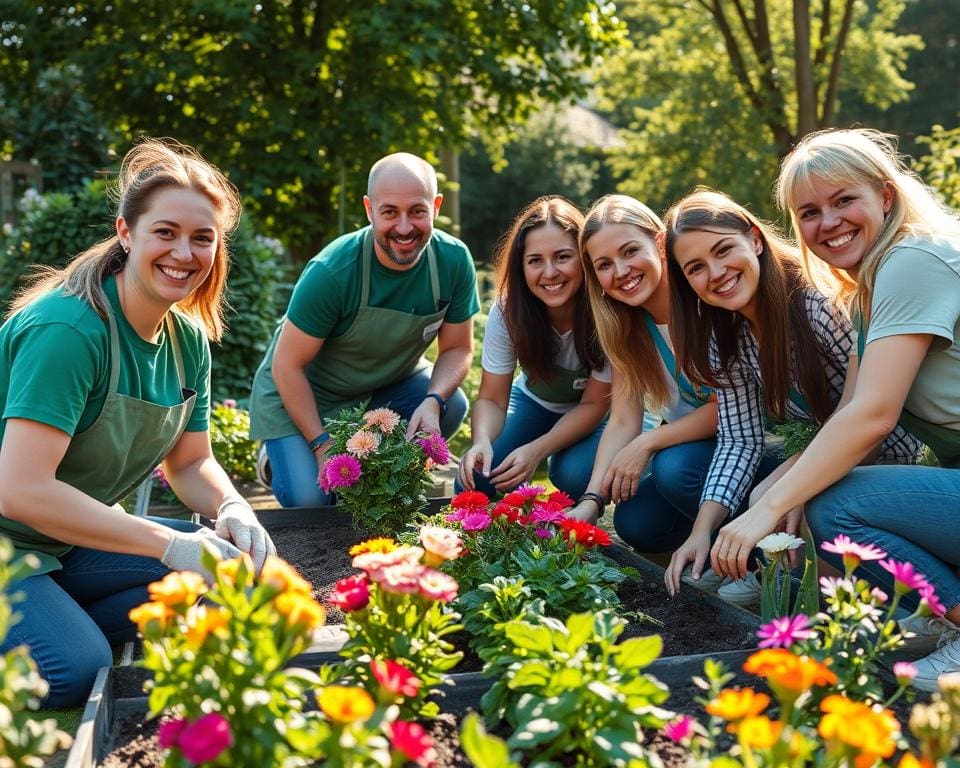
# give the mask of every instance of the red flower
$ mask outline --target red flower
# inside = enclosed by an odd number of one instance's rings
[[[519,508],[523,507],[527,500],[527,497],[516,491],[504,495],[501,503],[511,507]]]
[[[436,765],[437,757],[432,738],[420,724],[401,721],[395,721],[391,727],[391,745],[392,749],[399,752],[409,760],[422,768],[432,768]]]
[[[400,663],[389,660],[375,660],[371,662],[371,671],[381,687],[393,696],[399,696],[410,698],[417,696],[421,684],[416,675]]]
[[[328,604],[345,612],[351,612],[365,608],[369,602],[369,583],[365,575],[361,574],[339,580],[334,586],[333,590],[328,598]]]
[[[562,491],[555,491],[548,496],[547,501],[549,503],[554,504],[560,509],[565,509],[574,506],[575,501]]]
[[[516,522],[521,518],[521,513],[513,507],[501,501],[494,508],[491,513],[492,517],[505,517],[511,524]]]
[[[598,546],[608,546],[612,543],[609,534],[605,531],[584,521],[573,520],[568,518],[560,522],[564,538],[571,544],[579,544],[587,547]]]
[[[450,502],[450,507],[457,509],[464,509],[477,510],[486,509],[490,502],[486,494],[478,491],[471,491],[463,491],[452,498]]]

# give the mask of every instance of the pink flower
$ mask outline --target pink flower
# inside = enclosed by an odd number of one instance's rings
[[[372,578],[372,574],[384,568],[401,564],[419,564],[424,552],[423,548],[407,545],[402,545],[389,552],[365,552],[354,557],[352,561],[352,567],[366,571]]]
[[[164,491],[170,488],[169,482],[167,481],[164,470],[161,466],[157,466],[152,473],[152,478],[159,483],[160,486]]]
[[[228,721],[219,712],[213,712],[202,716],[185,727],[179,734],[176,741],[176,746],[186,760],[197,765],[214,760],[226,749],[232,745],[233,740]]]
[[[946,612],[945,606],[938,598],[932,585],[929,584],[919,587],[920,599],[920,604],[918,609],[918,613],[923,616],[931,616],[943,617]]]
[[[563,511],[554,507],[552,505],[540,502],[535,502],[529,517],[529,524],[552,523],[557,523],[566,518]]]
[[[878,587],[873,587],[870,591],[870,595],[879,603],[884,604],[888,601],[889,597],[885,591]]]
[[[445,522],[452,523],[456,523],[461,522],[463,518],[466,513],[466,510],[456,510],[448,514],[444,517]]]
[[[326,492],[343,487],[349,487],[355,484],[362,474],[362,469],[358,460],[354,457],[347,454],[339,454],[329,458],[324,464],[321,481],[321,488]]]
[[[788,616],[775,618],[769,623],[760,627],[757,632],[758,638],[763,638],[759,644],[760,648],[782,647],[788,648],[799,640],[809,639],[815,636],[815,632],[807,628],[809,624],[809,618],[802,613],[792,617]]]
[[[348,452],[359,458],[363,458],[376,451],[380,444],[381,440],[380,436],[373,432],[364,429],[360,429],[351,436],[347,441],[345,447]]]
[[[862,561],[880,560],[887,556],[886,552],[871,544],[860,544],[853,542],[847,535],[840,534],[831,542],[827,542],[822,545],[822,550],[842,555],[845,571],[850,573],[858,567]]]
[[[898,684],[905,687],[909,685],[916,675],[918,671],[914,664],[906,661],[903,661],[894,663],[893,668],[893,672]]]
[[[421,448],[428,459],[433,461],[438,465],[446,465],[450,459],[449,447],[440,433],[430,433],[416,442]]]
[[[369,602],[369,583],[366,576],[362,574],[339,580],[334,586],[328,600],[330,605],[339,609],[344,612],[351,612],[365,608]]]
[[[551,528],[543,527],[537,527],[534,532],[537,537],[545,539],[553,538],[554,532]]]
[[[466,512],[462,517],[460,521],[461,526],[464,531],[480,531],[485,529],[490,525],[492,518],[484,512]]]
[[[667,738],[676,743],[680,743],[688,739],[694,733],[696,720],[688,715],[682,715],[676,719],[666,724],[663,729],[663,733]]]
[[[425,564],[436,567],[446,561],[458,558],[463,553],[463,544],[458,535],[455,531],[437,526],[426,525],[420,528],[419,539],[425,551]]]
[[[512,492],[525,500],[535,500],[540,495],[546,493],[546,489],[542,486],[527,484],[522,484]]]
[[[230,409],[237,409],[237,401],[231,398],[227,398],[223,400],[223,406]]]
[[[414,673],[400,663],[389,659],[387,660],[375,660],[371,662],[371,672],[383,689],[393,696],[400,696],[410,698],[417,696],[421,683]]]
[[[459,588],[458,583],[450,576],[434,569],[425,568],[419,576],[419,592],[426,598],[437,602],[448,603],[455,599]]]
[[[399,414],[387,408],[377,408],[366,412],[363,416],[366,425],[370,427],[377,427],[385,435],[391,433],[399,424],[401,419]]]
[[[180,734],[187,725],[187,721],[182,718],[166,720],[159,726],[157,737],[159,746],[163,749],[169,749],[174,747]]]
[[[912,563],[896,561],[892,559],[881,560],[879,565],[894,577],[894,590],[901,595],[925,586],[930,586],[925,577],[915,569]]]
[[[391,735],[391,748],[398,752],[421,768],[432,768],[436,765],[437,757],[432,738],[420,724],[407,722],[398,720],[389,726]]]
[[[388,592],[404,594],[412,594],[420,591],[420,579],[426,568],[418,563],[411,563],[407,562],[388,566],[370,574],[371,578],[379,584],[381,588]]]

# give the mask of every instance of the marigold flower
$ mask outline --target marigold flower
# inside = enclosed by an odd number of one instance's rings
[[[780,722],[771,721],[767,716],[745,717],[735,728],[741,742],[753,749],[766,749],[771,747],[778,741],[784,725]]]
[[[808,628],[809,620],[807,616],[802,613],[792,617],[788,616],[775,618],[769,623],[760,627],[757,632],[757,636],[762,639],[758,644],[760,648],[782,647],[787,648],[800,640],[813,638],[816,633]]]
[[[374,677],[383,689],[393,696],[399,696],[410,698],[416,697],[420,689],[421,683],[417,676],[401,663],[389,659],[385,660],[375,660],[371,662],[371,670]]]
[[[350,612],[362,609],[368,605],[370,596],[369,591],[369,581],[365,575],[361,574],[340,580],[335,584],[331,593],[328,598],[328,603],[344,612]]]
[[[815,685],[820,686],[830,685],[837,682],[837,676],[822,663],[806,656],[798,656],[788,650],[781,648],[768,648],[752,654],[743,665],[743,670],[750,674],[755,674],[766,678],[774,690],[788,698],[790,693],[795,697]]]
[[[891,710],[875,710],[861,702],[853,701],[840,694],[833,694],[824,698],[820,706],[824,714],[817,728],[818,734],[826,740],[854,748],[860,753],[857,764],[872,765],[878,757],[890,758],[896,749],[896,738],[899,734],[899,726]]]
[[[326,610],[309,595],[297,592],[286,592],[278,595],[274,598],[273,605],[277,612],[286,618],[288,626],[302,628],[308,632],[324,624],[326,617]]]
[[[450,459],[450,454],[448,445],[440,433],[429,433],[416,441],[424,453],[426,458],[433,461],[438,465],[446,465]]]
[[[695,731],[696,727],[696,721],[693,717],[686,715],[681,715],[676,719],[668,723],[663,727],[662,731],[665,737],[676,743],[681,743],[691,737]]]
[[[455,599],[458,593],[459,585],[451,576],[430,568],[424,568],[419,579],[419,592],[426,598],[438,602],[447,603]]]
[[[424,559],[427,565],[436,567],[446,561],[459,558],[463,551],[463,544],[458,534],[453,530],[437,526],[425,525],[420,528],[419,535],[419,540],[425,551]]]
[[[309,595],[313,591],[310,583],[303,579],[293,566],[277,556],[268,556],[264,562],[259,577],[261,583],[269,586],[280,592],[295,592]]]
[[[185,632],[185,637],[188,643],[194,648],[200,648],[209,635],[224,627],[229,623],[230,613],[222,608],[203,605],[198,605],[188,616],[188,626]]]
[[[329,685],[321,690],[318,699],[318,703],[321,710],[326,716],[337,723],[346,724],[367,720],[375,710],[375,703],[369,693],[363,688]]]
[[[724,689],[710,702],[706,706],[706,710],[709,714],[726,720],[735,722],[747,717],[753,717],[758,715],[770,704],[770,696],[757,692],[749,688],[741,689]]]
[[[587,547],[598,546],[608,546],[612,543],[609,534],[602,529],[589,523],[565,517],[559,524],[565,539],[572,545],[576,543]]]
[[[399,547],[396,541],[388,537],[375,537],[359,543],[351,547],[348,551],[348,555],[355,556],[369,552],[380,553],[388,553],[393,551]]]
[[[468,512],[462,516],[460,522],[461,526],[464,531],[480,531],[485,529],[491,524],[492,517],[484,512]]]
[[[200,574],[190,571],[175,571],[166,575],[161,581],[152,583],[148,587],[148,593],[151,599],[157,602],[162,603],[172,608],[184,608],[194,604],[207,590],[206,583]]]
[[[379,584],[382,589],[388,592],[404,594],[412,594],[420,591],[420,579],[426,569],[422,564],[406,562],[388,566],[370,573],[370,579]]]
[[[217,563],[216,568],[217,579],[223,583],[232,586],[240,588],[251,586],[252,584],[254,570],[251,557],[246,553],[242,553],[240,557],[224,560]],[[243,584],[237,584],[241,563],[245,565],[245,578]]]
[[[229,723],[223,715],[217,712],[213,712],[204,715],[186,725],[177,736],[175,745],[179,750],[184,758],[192,764],[199,765],[215,760],[221,753],[233,745],[233,739],[230,729]]]
[[[381,439],[380,435],[365,429],[360,429],[351,436],[346,442],[345,447],[348,452],[358,458],[364,458],[378,449],[380,445]]]
[[[396,721],[390,726],[391,742],[391,748],[403,754],[410,761],[421,768],[432,768],[436,765],[437,754],[433,744],[433,739],[420,724],[403,721]]]
[[[849,574],[859,566],[862,561],[882,560],[888,554],[873,544],[857,544],[844,534],[839,534],[833,541],[822,544],[822,550],[842,555],[845,570]]]
[[[453,497],[450,502],[449,506],[454,509],[485,510],[490,502],[486,494],[479,491],[469,490],[461,492]]]
[[[146,636],[161,632],[166,628],[170,620],[175,614],[166,604],[158,602],[146,602],[130,610],[128,614],[131,621],[136,624],[140,633]]]
[[[364,413],[363,418],[366,425],[370,427],[376,427],[385,435],[391,433],[400,424],[401,418],[399,414],[387,408],[377,408]]]
[[[930,585],[925,576],[916,570],[911,563],[896,561],[892,559],[880,561],[879,566],[893,575],[895,591],[902,595]]]

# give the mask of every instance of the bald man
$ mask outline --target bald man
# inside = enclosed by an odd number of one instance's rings
[[[474,263],[464,242],[433,228],[442,203],[433,166],[413,154],[397,153],[380,159],[371,169],[363,202],[370,225],[334,240],[307,264],[293,291],[287,311],[254,378],[251,400],[251,438],[264,439],[274,494],[283,507],[317,506],[331,503],[317,482],[329,445],[323,418],[335,417],[342,408],[368,401],[370,408],[387,406],[409,421],[408,437],[418,432],[439,432],[449,438],[464,419],[468,401],[459,386],[470,367],[473,349],[472,317],[479,310]],[[436,337],[439,353],[433,367],[421,356]]]

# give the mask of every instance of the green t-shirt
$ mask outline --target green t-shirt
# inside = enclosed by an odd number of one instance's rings
[[[356,315],[361,297],[361,250],[364,236],[368,227],[335,239],[307,264],[294,289],[287,312],[287,319],[303,332],[318,338],[335,338],[347,332]],[[475,268],[468,248],[462,241],[435,229],[431,242],[436,249],[440,300],[449,304],[444,322],[454,324],[464,322],[479,311]],[[419,316],[430,315],[438,310],[433,300],[427,259],[423,255],[412,269],[402,271],[385,268],[374,256],[371,267],[369,306],[396,310]]]
[[[871,314],[866,342],[895,335],[932,334],[935,338],[918,371],[905,402],[905,409],[920,419],[954,430],[960,430],[960,243],[941,238],[907,237],[892,248],[878,270],[871,302]]]
[[[0,326],[0,402],[3,406],[0,421],[0,443],[9,417],[27,419],[50,425],[72,436],[87,429],[98,418],[109,386],[110,362],[108,325],[83,298],[65,296],[59,288],[24,308]],[[127,321],[120,308],[115,278],[110,276],[103,285],[114,312],[119,333],[120,363],[118,393],[162,405],[176,405],[183,401],[176,369],[176,361],[165,323],[157,344],[142,339]],[[203,432],[209,427],[210,356],[209,345],[203,332],[186,317],[173,313],[184,364],[186,387],[197,391],[197,397],[186,431]]]

